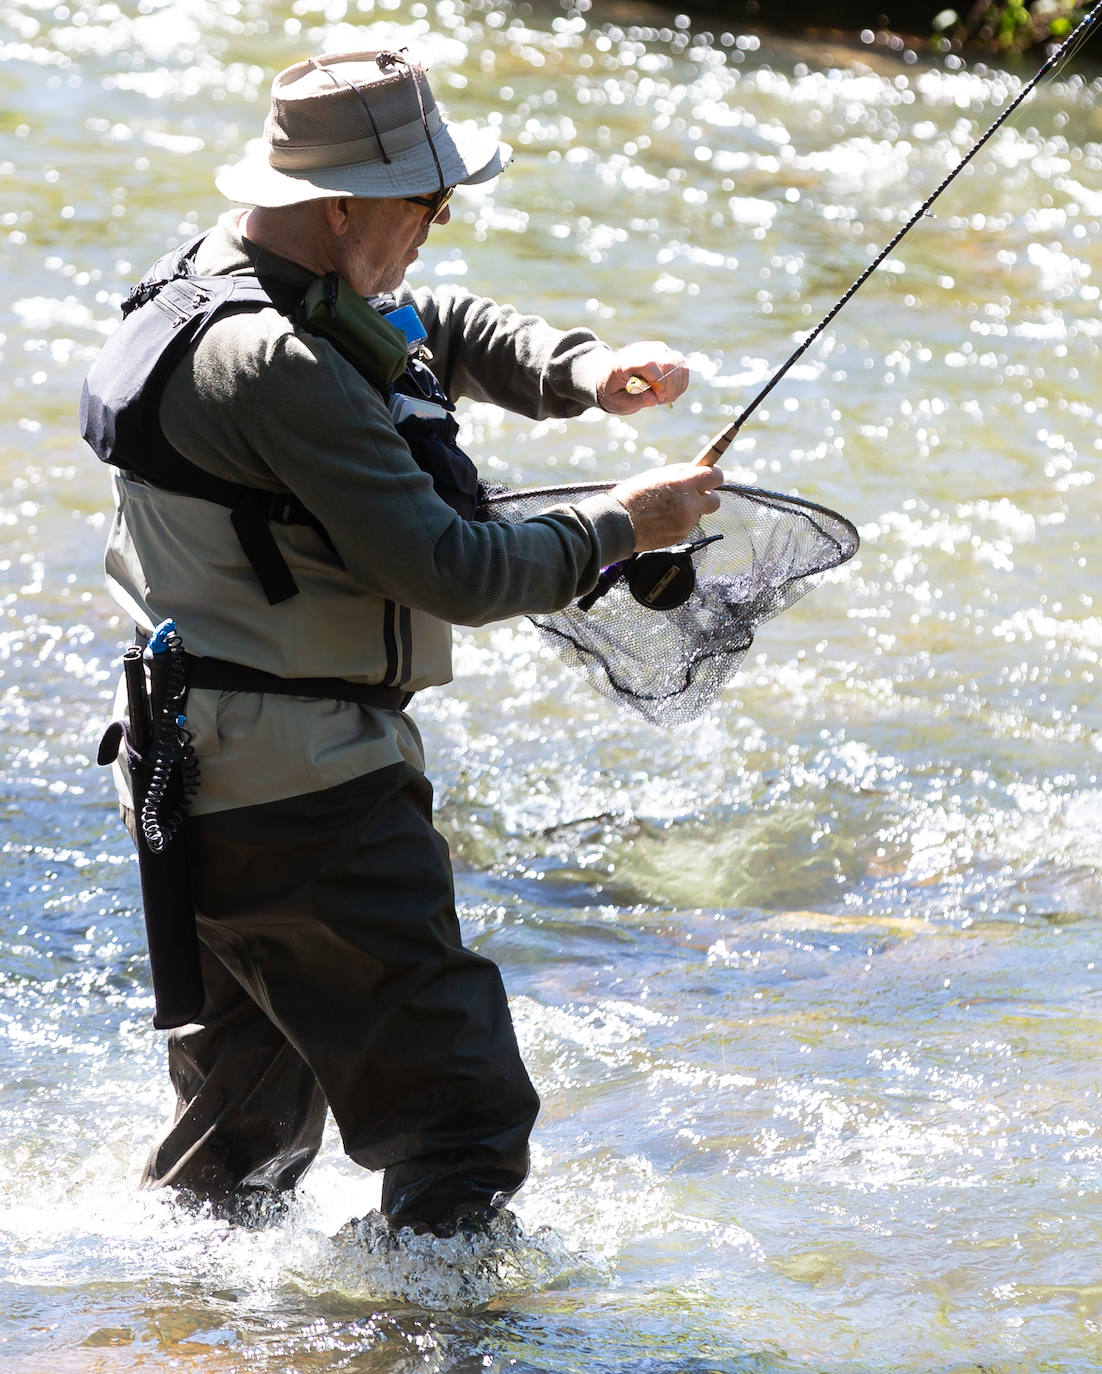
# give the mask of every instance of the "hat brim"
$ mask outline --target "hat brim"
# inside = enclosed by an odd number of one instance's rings
[[[336,196],[360,198],[390,198],[428,194],[439,189],[441,174],[446,186],[483,183],[498,175],[512,159],[512,148],[500,141],[494,129],[470,123],[448,122],[432,136],[440,171],[426,141],[397,154],[388,162],[379,159],[333,167],[286,171],[272,167],[264,139],[249,145],[243,159],[219,171],[214,182],[225,198],[243,205],[272,208]]]

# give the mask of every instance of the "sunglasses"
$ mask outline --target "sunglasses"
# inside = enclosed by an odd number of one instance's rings
[[[455,186],[444,187],[437,191],[425,196],[409,196],[401,198],[407,202],[426,207],[430,212],[429,223],[435,223],[454,193]]]

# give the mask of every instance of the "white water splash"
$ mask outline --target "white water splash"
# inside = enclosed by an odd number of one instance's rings
[[[512,1213],[502,1209],[488,1226],[447,1237],[415,1234],[409,1227],[394,1233],[378,1211],[348,1223],[333,1240],[321,1272],[310,1276],[313,1286],[321,1279],[345,1293],[391,1303],[398,1302],[435,1310],[460,1311],[484,1306],[493,1300],[566,1285],[570,1276],[581,1270],[593,1271],[593,1262],[585,1256],[571,1254],[560,1236],[546,1226],[527,1236]]]

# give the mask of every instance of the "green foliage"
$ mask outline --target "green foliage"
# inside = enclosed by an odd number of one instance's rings
[[[943,47],[950,42],[955,46],[982,47],[990,51],[1008,55],[1019,54],[1037,45],[1064,39],[1089,7],[1075,0],[987,0],[979,0],[963,18],[954,10],[941,11],[933,21],[936,45]]]

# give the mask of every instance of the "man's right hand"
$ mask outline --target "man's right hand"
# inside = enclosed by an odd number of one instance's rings
[[[702,516],[717,511],[721,502],[716,490],[724,480],[722,472],[714,466],[703,466],[693,463],[683,463],[650,470],[619,483],[610,493],[628,512],[635,534],[635,553],[669,547],[686,539]]]

